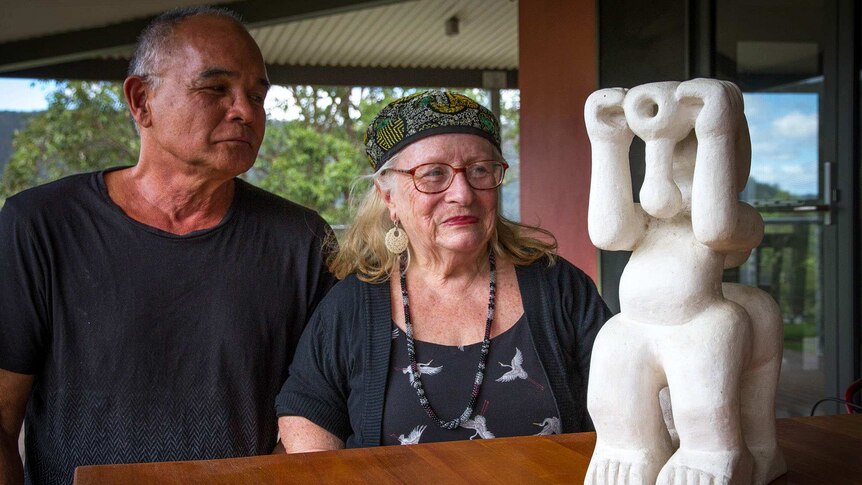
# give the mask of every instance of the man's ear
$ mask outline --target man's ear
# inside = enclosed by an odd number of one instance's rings
[[[140,127],[149,127],[152,123],[149,103],[150,99],[151,89],[149,85],[139,76],[128,76],[124,82],[123,87],[124,94],[132,116]]]

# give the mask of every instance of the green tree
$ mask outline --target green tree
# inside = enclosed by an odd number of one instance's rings
[[[306,86],[288,86],[287,89],[293,99],[281,107],[287,110],[293,108],[298,110],[298,119],[320,131],[333,132],[342,132],[349,136],[353,134],[354,126],[353,120],[356,108],[350,99],[352,88],[340,86],[332,87]]]
[[[348,223],[348,203],[350,186],[365,172],[368,165],[363,162],[356,142],[345,138],[339,131],[320,131],[314,126],[301,121],[271,122],[255,166],[247,176],[252,182],[267,190],[316,210],[332,225]]]
[[[371,169],[364,152],[363,136],[368,124],[384,105],[400,97],[415,92],[419,88],[288,86],[291,99],[282,107],[297,118],[291,122],[269,120],[257,164],[243,177],[265,189],[318,211],[332,225],[349,223],[349,201],[351,189],[364,191],[367,185],[355,186]],[[47,110],[34,116],[26,127],[13,139],[13,154],[0,180],[0,201],[24,189],[76,173],[135,163],[139,149],[139,140],[123,99],[122,87],[118,83],[61,81],[49,97]],[[504,148],[517,146],[517,105],[504,104],[502,108]],[[487,105],[488,91],[471,89],[462,91]],[[507,184],[518,178],[516,167],[507,177]]]
[[[282,108],[295,114],[297,120],[286,122],[271,121],[255,167],[246,177],[267,190],[317,210],[332,225],[348,224],[350,218],[349,205],[351,190],[361,193],[371,183],[362,177],[372,172],[364,152],[363,135],[368,123],[385,104],[403,95],[406,90],[397,88],[365,88],[306,86],[289,86],[290,100]]]
[[[139,144],[133,121],[124,105],[121,85],[107,82],[88,82],[62,81],[57,83],[57,89],[49,96],[47,110],[32,117],[24,129],[18,132],[13,140],[13,152],[0,180],[0,199],[4,199],[24,189],[72,174],[114,166],[134,163],[137,158]]]

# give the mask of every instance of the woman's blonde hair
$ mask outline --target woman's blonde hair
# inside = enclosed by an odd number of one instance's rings
[[[388,190],[387,169],[392,167],[398,158],[398,153],[391,158],[374,174],[366,177],[374,182],[355,205],[353,222],[346,231],[340,241],[336,241],[333,234],[326,243],[330,250],[327,262],[330,271],[341,280],[354,272],[360,280],[373,283],[384,282],[398,270],[399,256],[388,251],[384,241],[385,234],[392,226],[387,207],[375,184],[380,185],[384,190]],[[498,197],[497,218],[490,244],[495,255],[504,257],[517,265],[528,265],[545,257],[551,265],[555,261],[557,244],[553,235],[545,229],[508,220],[500,214],[500,202]],[[498,159],[503,160],[502,156],[497,152]],[[538,238],[527,234],[537,234]]]

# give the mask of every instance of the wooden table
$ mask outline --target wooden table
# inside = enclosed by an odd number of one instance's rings
[[[161,484],[193,485],[200,484],[301,484],[334,483],[339,485],[353,483],[396,484],[460,484],[503,483],[523,485],[542,483],[581,484],[595,443],[594,432],[544,437],[523,437],[345,450],[340,451],[218,460],[78,467],[75,476],[75,485],[134,484],[138,485]],[[778,423],[779,441],[790,471],[773,484],[862,484],[862,414],[824,417],[780,419]]]

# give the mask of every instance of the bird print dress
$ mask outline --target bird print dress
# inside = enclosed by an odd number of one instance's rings
[[[407,444],[514,436],[560,434],[561,428],[558,410],[545,373],[535,349],[525,314],[513,327],[492,339],[483,383],[472,417],[455,430],[443,429],[426,414],[412,385],[413,376],[409,369],[406,335],[392,323],[392,344],[383,418],[381,443],[385,445]],[[415,341],[416,355],[423,385],[432,407],[442,419],[449,420],[461,415],[468,402],[481,351],[481,342],[463,346],[451,346]]]

